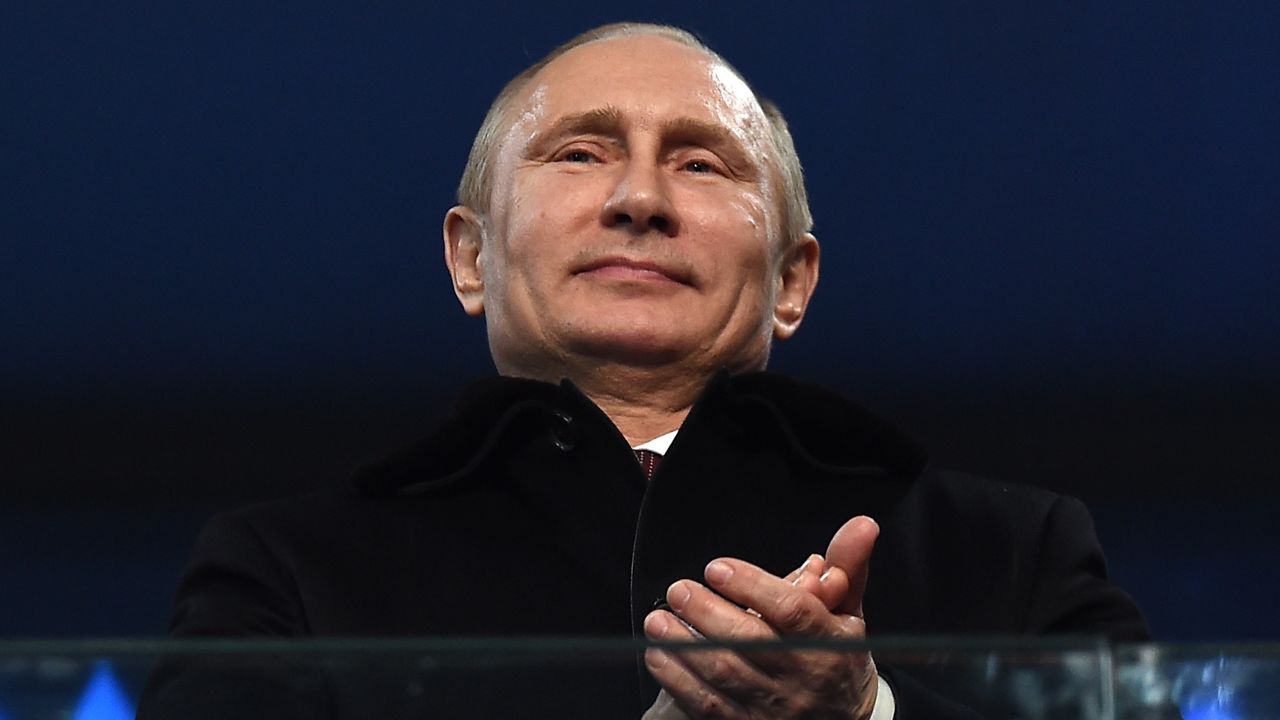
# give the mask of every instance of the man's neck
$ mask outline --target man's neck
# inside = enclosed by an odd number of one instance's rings
[[[688,414],[690,405],[671,412],[659,407],[638,406],[634,403],[587,394],[606,414],[625,438],[629,446],[637,446],[652,439],[678,429]]]
[[[690,376],[686,374],[664,373],[648,368],[638,369],[622,368],[605,375],[590,374],[586,376],[570,378],[611,420],[630,445],[634,446],[680,428],[694,403],[703,391],[710,379],[701,375]]]
[[[634,446],[679,428],[714,373],[689,373],[687,369],[615,366],[606,368],[574,369],[565,368],[558,374],[523,372],[511,369],[503,370],[503,374],[529,377],[556,383],[563,377],[567,377],[608,416],[630,445]]]

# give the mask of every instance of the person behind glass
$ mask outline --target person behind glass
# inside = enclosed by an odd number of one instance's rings
[[[797,333],[819,280],[819,254],[797,155],[783,116],[726,61],[682,29],[644,24],[615,24],[588,30],[514,78],[495,101],[476,138],[455,205],[444,218],[444,258],[463,311],[483,319],[498,377],[469,390],[452,419],[428,440],[362,473],[349,488],[226,515],[207,528],[179,593],[175,635],[633,634],[664,641],[809,637],[861,640],[870,633],[1099,633],[1130,641],[1147,637],[1141,614],[1108,580],[1087,513],[1079,502],[1052,493],[940,471],[904,436],[834,393],[764,372],[772,343]],[[866,653],[761,656],[727,650],[686,654],[649,648],[643,662],[655,683],[635,707],[654,717],[935,717],[955,709]],[[467,597],[433,591],[448,577],[466,577]],[[492,575],[476,572],[476,557],[502,559]],[[511,598],[552,598],[545,603],[510,606]],[[422,548],[454,547],[424,559]]]

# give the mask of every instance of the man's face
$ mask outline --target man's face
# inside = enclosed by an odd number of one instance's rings
[[[494,185],[488,217],[470,216],[468,223],[446,221],[446,241],[456,289],[467,311],[486,315],[491,351],[501,373],[546,377],[574,364],[679,365],[691,372],[762,369],[767,361],[771,336],[791,334],[816,280],[816,244],[800,253],[812,261],[812,272],[801,291],[785,287],[796,277],[794,252],[784,252],[781,193],[767,121],[748,87],[731,71],[702,52],[656,36],[636,36],[595,42],[572,50],[544,67],[513,106],[510,128],[500,141],[494,160]],[[477,235],[473,256],[466,245],[471,234]]]

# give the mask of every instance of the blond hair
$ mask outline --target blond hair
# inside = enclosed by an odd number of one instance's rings
[[[517,75],[504,86],[491,105],[474,140],[457,192],[457,202],[482,214],[488,212],[493,186],[493,165],[499,139],[510,120],[508,116],[511,104],[537,74],[551,62],[573,49],[593,42],[627,36],[650,35],[665,38],[705,53],[741,78],[741,73],[722,57],[687,31],[673,26],[645,23],[622,22],[604,25],[585,31],[559,46]],[[786,122],[779,108],[771,101],[752,90],[769,123],[771,137],[778,160],[784,192],[784,228],[787,242],[793,241],[812,229],[812,216],[809,208],[802,167]]]

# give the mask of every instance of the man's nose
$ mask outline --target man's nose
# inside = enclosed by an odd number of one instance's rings
[[[678,218],[670,196],[666,180],[662,175],[662,169],[655,163],[650,162],[630,161],[627,166],[615,189],[602,208],[602,222],[607,227],[620,227],[639,235],[652,230],[673,237],[678,231]]]

